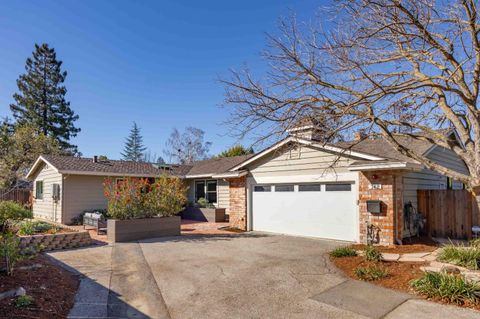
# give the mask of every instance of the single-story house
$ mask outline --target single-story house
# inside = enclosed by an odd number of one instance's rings
[[[195,202],[202,197],[217,207],[226,208],[231,226],[243,229],[360,242],[365,242],[367,234],[367,224],[372,224],[379,228],[379,244],[392,244],[410,235],[403,224],[404,205],[410,202],[416,207],[418,189],[436,189],[463,188],[463,184],[424,168],[421,164],[399,153],[384,139],[363,139],[333,144],[320,143],[315,137],[318,133],[313,126],[306,125],[291,130],[285,139],[254,155],[200,161],[189,165],[173,165],[160,167],[146,163],[51,156],[40,156],[28,174],[28,178],[34,181],[33,215],[66,223],[85,210],[106,207],[106,201],[103,196],[102,183],[105,177],[120,178],[127,176],[154,178],[164,172],[183,178],[189,185],[189,201]],[[460,158],[452,151],[426,142],[405,137],[402,142],[430,159],[467,175],[468,169]],[[367,201],[381,201],[380,213],[372,213],[367,210]]]

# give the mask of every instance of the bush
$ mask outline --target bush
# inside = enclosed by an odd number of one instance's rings
[[[17,298],[15,302],[15,306],[19,308],[30,306],[33,302],[34,301],[33,297],[32,297],[28,295],[22,295]]]
[[[330,255],[333,257],[341,258],[342,257],[346,257],[357,256],[357,253],[353,248],[349,247],[340,247],[330,252]]]
[[[187,201],[186,191],[186,187],[182,181],[178,177],[161,176],[152,185],[145,179],[126,178],[120,184],[107,179],[104,184],[104,193],[108,200],[108,215],[115,219],[150,218],[156,216],[171,216],[181,211]]]
[[[11,201],[0,201],[0,232],[6,232],[8,229],[8,223],[14,223],[20,221],[24,219],[33,218],[32,212],[26,209],[18,203]]]
[[[440,261],[451,263],[460,266],[468,268],[474,270],[480,270],[480,247],[478,246],[464,247],[466,246],[457,246],[452,244],[443,248],[440,252],[437,258]]]
[[[0,256],[4,258],[5,263],[6,267],[6,272],[9,276],[13,274],[15,267],[17,263],[26,258],[21,253],[19,245],[20,243],[18,238],[12,233],[4,233],[0,235]]]
[[[367,245],[367,246],[365,249],[365,257],[367,261],[371,261],[378,262],[382,260],[383,258],[381,253],[377,248],[372,245]]]
[[[39,233],[56,233],[56,227],[53,225],[49,223],[40,221],[24,221],[19,224],[18,232],[16,232],[20,235],[31,235]]]
[[[358,278],[362,280],[373,281],[378,280],[384,278],[388,276],[388,271],[382,268],[374,266],[370,266],[372,267],[358,267],[355,269],[355,273]]]
[[[437,298],[446,301],[462,305],[467,301],[477,304],[480,302],[480,285],[474,282],[467,282],[463,276],[455,275],[450,275],[445,273],[429,272],[425,272],[421,278],[414,280],[410,283],[411,287],[417,292],[429,298]]]

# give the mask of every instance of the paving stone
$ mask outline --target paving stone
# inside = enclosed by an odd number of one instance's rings
[[[400,255],[399,254],[387,253],[382,253],[383,260],[386,261],[398,261],[400,257]]]
[[[381,318],[407,300],[411,298],[410,295],[383,288],[364,282],[349,280],[322,293],[312,297],[314,300],[343,309],[354,312],[367,317],[376,319]]]
[[[403,256],[401,257],[400,257],[399,261],[402,262],[424,262],[426,261],[422,258],[418,257],[407,257]]]
[[[422,258],[428,255],[430,255],[431,254],[427,252],[425,253],[410,253],[402,254],[402,258]]]

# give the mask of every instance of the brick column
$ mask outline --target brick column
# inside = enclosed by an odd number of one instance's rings
[[[391,245],[396,243],[396,239],[402,239],[403,223],[403,184],[401,172],[395,171],[373,171],[369,172],[360,172],[359,193],[360,227],[360,241],[365,244],[367,240],[367,220],[378,228],[378,240],[376,243],[384,245]],[[372,214],[367,211],[367,200],[380,200],[382,203],[381,214]],[[381,184],[381,189],[372,189],[371,184]]]
[[[242,177],[236,178],[229,180],[229,195],[230,199],[229,216],[229,222],[231,227],[235,227],[243,230],[247,229],[246,225],[247,219],[247,201],[246,176]]]

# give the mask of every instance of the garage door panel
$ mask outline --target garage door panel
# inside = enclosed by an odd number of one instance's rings
[[[252,201],[252,225],[254,230],[266,231],[286,234],[327,238],[342,240],[355,241],[356,237],[357,218],[354,191],[338,191],[326,192],[324,186],[321,191],[303,192],[299,192],[297,186],[294,192],[253,192]]]

